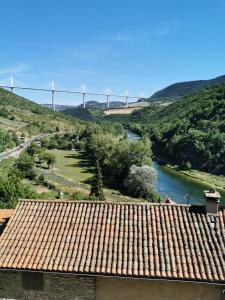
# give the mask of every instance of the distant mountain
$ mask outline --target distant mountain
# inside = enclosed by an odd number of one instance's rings
[[[85,108],[95,108],[106,109],[107,107],[107,103],[105,102],[101,103],[103,102],[97,102],[99,101],[90,100],[92,101],[87,101],[85,106],[87,107]],[[113,101],[111,102],[110,103],[110,108],[120,107],[125,106],[125,102],[119,101]],[[83,104],[82,104],[77,107],[83,107]]]
[[[177,100],[180,100],[182,97],[198,91],[204,88],[216,86],[220,85],[224,83],[225,83],[225,75],[208,80],[201,80],[182,82],[176,83],[169,86],[153,94],[149,99],[149,101],[156,102],[156,101],[169,102],[173,102]]]
[[[88,101],[86,101],[86,108],[96,108],[103,109],[103,110],[107,108],[107,103],[105,102],[100,102],[92,100]],[[77,108],[83,108],[83,104],[77,105],[78,106],[62,105],[56,104],[55,106],[55,110],[58,111],[62,111],[69,110]],[[111,102],[110,103],[110,108],[115,108],[125,106],[125,102],[119,101],[113,101]],[[52,106],[52,104],[43,104],[41,105],[47,108],[51,108]]]
[[[56,104],[55,106],[55,110],[58,111],[62,111],[68,109],[74,108],[78,106],[61,105]],[[52,108],[52,104],[41,104],[43,107],[50,108],[50,109]]]

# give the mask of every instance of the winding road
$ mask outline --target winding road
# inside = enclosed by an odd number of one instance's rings
[[[19,158],[20,154],[30,145],[32,141],[37,140],[45,136],[55,135],[55,133],[53,134],[44,134],[36,136],[33,136],[33,137],[29,139],[25,142],[21,144],[16,147],[5,152],[0,153],[0,161],[1,161],[10,157]]]

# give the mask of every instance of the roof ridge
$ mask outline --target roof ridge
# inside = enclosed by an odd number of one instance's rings
[[[60,203],[64,204],[67,203],[71,203],[92,204],[96,204],[113,205],[111,204],[120,205],[141,205],[145,206],[149,205],[158,206],[167,206],[171,205],[176,206],[189,207],[192,205],[188,204],[181,204],[177,203],[173,204],[167,203],[163,203],[143,202],[124,202],[108,201],[94,200],[96,201],[88,200],[61,200],[63,199],[59,200],[53,199],[54,200],[47,199],[49,200],[39,199],[21,199],[20,198],[19,203],[24,202],[28,202],[47,203],[52,203],[50,204],[56,203]],[[200,205],[198,206],[203,206],[201,205]]]

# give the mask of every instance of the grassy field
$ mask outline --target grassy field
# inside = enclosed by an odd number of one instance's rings
[[[195,179],[199,180],[204,183],[217,188],[225,190],[225,176],[220,175],[220,176],[215,175],[204,172],[199,171],[195,170],[192,170],[188,171],[182,171],[180,172]]]
[[[70,179],[76,182],[80,182],[85,183],[87,179],[88,179],[93,176],[92,175],[93,169],[89,164],[88,160],[83,157],[83,155],[77,151],[71,151],[59,150],[55,149],[53,150],[49,150],[47,151],[53,154],[54,154],[56,158],[56,162],[54,166],[54,173],[62,176],[68,179]]]
[[[69,151],[59,150],[53,149],[55,150],[47,150],[56,156],[57,163],[56,161],[54,168],[54,172],[52,175],[51,170],[48,170],[46,165],[42,165],[42,169],[45,173],[45,177],[51,182],[58,188],[69,194],[79,191],[88,196],[90,189],[90,185],[85,182],[92,177],[93,173],[93,167],[91,167],[87,159],[80,153],[76,151]],[[128,196],[123,195],[117,190],[112,189],[108,188],[104,188],[104,193],[106,197],[106,201],[131,202],[143,202],[143,199],[132,198]]]
[[[169,168],[176,170],[176,171],[203,183],[209,186],[214,187],[220,189],[224,191],[225,189],[225,176],[221,175],[216,175],[209,173],[207,173],[202,171],[194,170],[185,170],[185,171],[178,169],[180,168],[176,165],[172,165],[168,164],[166,166]]]

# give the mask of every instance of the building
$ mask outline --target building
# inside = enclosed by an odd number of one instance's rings
[[[206,206],[198,206],[166,204],[137,204],[125,203],[49,201],[26,200],[20,201],[18,205],[0,237],[0,299],[28,299],[49,300],[53,299],[74,300],[139,300],[196,300],[221,300],[225,298],[225,209],[218,209],[218,197],[214,198],[214,191],[207,191]]]

